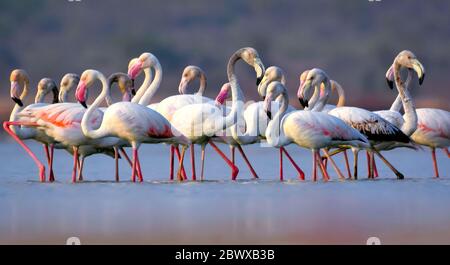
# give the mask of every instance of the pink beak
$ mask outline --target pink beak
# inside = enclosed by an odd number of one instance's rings
[[[80,83],[79,83],[75,94],[77,101],[81,103],[86,102],[86,83],[84,81],[80,81]]]
[[[136,63],[129,69],[128,74],[130,78],[131,79],[133,80],[138,76],[142,69],[142,62],[138,62]]]

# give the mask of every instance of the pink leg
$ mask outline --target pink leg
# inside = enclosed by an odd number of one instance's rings
[[[371,153],[372,168],[373,172],[373,177],[376,178],[379,176],[378,171],[376,166],[376,162],[375,157],[373,153]]]
[[[302,180],[305,180],[305,175],[304,173],[299,166],[298,166],[290,155],[284,147],[279,148],[283,151],[299,174],[299,178]]]
[[[255,179],[258,179],[259,178],[256,172],[249,161],[242,147],[240,146],[242,145],[239,145],[237,146],[238,150],[242,156],[248,167],[252,174]]]
[[[84,180],[83,174],[83,170],[84,166],[85,157],[81,157],[81,158],[79,156],[79,162],[78,160],[79,165],[78,172],[78,181],[80,181],[80,182]],[[81,160],[81,163],[80,161]]]
[[[313,181],[316,182],[317,180],[317,160],[316,155],[314,151],[312,151],[313,165]]]
[[[319,164],[319,166],[321,170],[323,178],[325,181],[329,181],[330,179],[330,178],[327,171],[324,166],[322,162],[321,161],[321,157],[319,151],[316,151],[316,158]]]
[[[18,143],[22,146],[22,147],[30,156],[34,161],[39,169],[39,176],[40,182],[45,182],[46,180],[45,171],[45,167],[39,160],[36,156],[24,143],[10,128],[10,126],[15,125],[23,125],[19,122],[4,122],[3,125],[4,130]]]
[[[335,162],[331,156],[329,156],[329,154],[327,150],[325,149],[323,149],[324,152],[327,157],[327,159],[329,159],[332,165],[332,166],[338,175],[341,180],[344,180],[345,178]],[[325,169],[326,171],[326,168]]]
[[[143,176],[140,163],[138,151],[137,149],[136,153],[136,157],[137,173],[139,181],[139,182],[143,182]]]
[[[438,178],[439,178],[439,174],[438,167],[437,163],[436,156],[435,148],[431,148],[433,163],[435,173],[435,177]]]
[[[284,180],[283,169],[283,151],[280,147],[279,152],[279,169],[280,181],[283,181]]]
[[[371,162],[371,158],[369,152],[370,151],[366,151],[367,167],[368,174],[368,178],[372,178]]]
[[[236,178],[239,172],[239,170],[226,156],[212,141],[209,141],[209,143],[213,148],[222,158],[229,166],[232,170],[232,180],[236,180]]]
[[[231,161],[234,165],[235,163],[235,147],[230,145],[230,153]]]
[[[174,150],[175,148],[172,144],[170,147],[170,180],[173,181],[174,177]]]
[[[196,175],[195,158],[195,153],[194,144],[191,144],[190,149],[191,147],[191,159],[192,175],[192,181],[196,181]]]
[[[74,146],[73,149],[73,153],[74,163],[72,175],[72,183],[76,183],[77,181],[77,170],[79,161],[78,156],[78,147]]]
[[[132,171],[132,175],[131,180],[132,182],[136,182],[137,163],[137,149],[135,148],[133,148],[133,156]]]
[[[181,175],[183,179],[182,179],[179,181],[187,180],[187,177],[183,164],[181,164],[182,166],[181,171]],[[181,155],[178,147],[175,147],[175,152],[180,163],[181,159]]]
[[[347,150],[344,150],[344,155],[347,172],[349,180],[350,179],[352,178],[351,175],[351,173],[349,163],[347,154]]]

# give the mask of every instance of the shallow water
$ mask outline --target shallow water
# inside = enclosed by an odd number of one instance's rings
[[[360,155],[360,181],[338,181],[330,166],[330,171],[333,180],[327,183],[295,180],[296,174],[285,159],[285,174],[288,181],[281,184],[278,180],[278,150],[256,146],[244,147],[262,180],[256,182],[250,179],[250,174],[237,152],[238,165],[241,170],[236,183],[229,180],[230,172],[226,165],[209,147],[206,159],[206,182],[172,183],[168,181],[168,146],[163,145],[143,146],[141,153],[145,183],[139,184],[129,182],[130,168],[121,160],[121,175],[125,182],[113,183],[113,162],[111,158],[98,155],[87,159],[85,170],[86,183],[70,184],[71,158],[65,151],[56,151],[55,163],[57,182],[52,184],[37,183],[37,171],[32,161],[19,146],[11,142],[2,142],[0,146],[0,158],[2,169],[0,176],[0,243],[41,243],[64,244],[68,237],[78,236],[84,244],[109,243],[144,244],[303,244],[312,243],[365,244],[368,238],[374,236],[379,237],[383,244],[404,243],[450,243],[450,164],[448,158],[439,150],[438,157],[441,174],[441,179],[434,179],[429,151],[396,150],[384,154],[406,175],[406,180],[400,181],[378,160],[378,166],[381,177],[374,181],[366,180],[365,157]],[[310,178],[312,160],[309,151],[291,145],[288,149]],[[43,153],[39,145],[31,144],[32,148],[41,158]],[[337,158],[338,163],[343,170],[342,158]],[[221,149],[228,153],[228,147],[221,145]]]

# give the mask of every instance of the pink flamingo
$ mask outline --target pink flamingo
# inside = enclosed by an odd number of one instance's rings
[[[5,130],[14,140],[20,144],[35,162],[39,169],[39,178],[41,182],[45,182],[45,167],[22,140],[33,139],[43,143],[46,156],[50,166],[49,180],[54,181],[54,173],[50,162],[53,151],[53,147],[50,153],[48,146],[52,141],[47,135],[40,130],[25,125],[33,125],[32,122],[28,122],[19,116],[21,112],[39,108],[49,104],[44,103],[44,98],[48,93],[53,92],[53,103],[58,102],[58,90],[54,81],[48,78],[45,78],[40,81],[38,85],[38,89],[35,100],[35,103],[23,108],[23,101],[26,97],[29,91],[29,79],[28,74],[23,70],[17,69],[12,71],[10,76],[11,86],[11,98],[16,103],[11,113],[10,120],[2,124]],[[21,86],[24,89],[19,97],[19,92]],[[10,126],[14,126],[11,130]]]
[[[78,86],[76,95],[77,99],[82,105],[86,105],[86,96],[88,88],[92,86],[95,80],[100,80],[103,84],[101,93],[83,115],[81,126],[84,135],[91,139],[100,140],[113,136],[124,140],[131,144],[133,149],[132,182],[136,181],[136,173],[140,182],[144,181],[139,160],[138,149],[142,143],[156,143],[189,144],[189,141],[175,130],[172,129],[170,123],[161,115],[155,111],[140,104],[129,102],[119,102],[111,105],[105,110],[103,120],[95,127],[90,121],[94,119],[99,106],[109,95],[109,87],[104,76],[99,72],[95,70],[87,70],[81,75],[81,80]],[[139,59],[139,63],[144,67],[152,67],[159,63],[156,58],[151,53],[145,53]],[[149,95],[149,89],[143,95],[142,99],[150,100],[153,94]],[[181,158],[184,158],[184,147]],[[155,78],[158,78],[158,72]]]

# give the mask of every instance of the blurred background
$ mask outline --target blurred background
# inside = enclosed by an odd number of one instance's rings
[[[418,88],[414,81],[413,92],[418,107],[430,106],[448,109],[450,74],[450,1],[392,0],[373,2],[366,0],[333,1],[329,0],[300,1],[266,0],[253,1],[231,0],[226,1],[108,0],[83,0],[79,3],[66,0],[45,0],[33,1],[1,0],[0,5],[0,114],[2,120],[7,119],[13,104],[9,97],[9,74],[13,68],[25,68],[30,75],[33,88],[42,77],[53,77],[58,83],[63,74],[69,72],[79,73],[88,68],[95,68],[107,75],[117,71],[126,71],[129,60],[146,51],[151,52],[159,58],[164,72],[163,82],[153,101],[178,93],[177,88],[183,67],[190,64],[198,65],[205,70],[208,78],[208,96],[214,97],[226,79],[226,64],[230,55],[239,48],[250,45],[258,50],[266,66],[277,65],[286,70],[291,96],[296,94],[299,73],[308,68],[319,67],[327,71],[331,78],[340,82],[347,92],[347,104],[374,109],[388,108],[396,95],[396,91],[387,90],[384,75],[397,53],[404,49],[411,49],[426,67],[427,77],[423,87]],[[257,100],[254,75],[248,67],[238,67],[247,99]],[[292,104],[299,106],[298,102],[292,97]],[[35,96],[29,96],[28,103]]]

